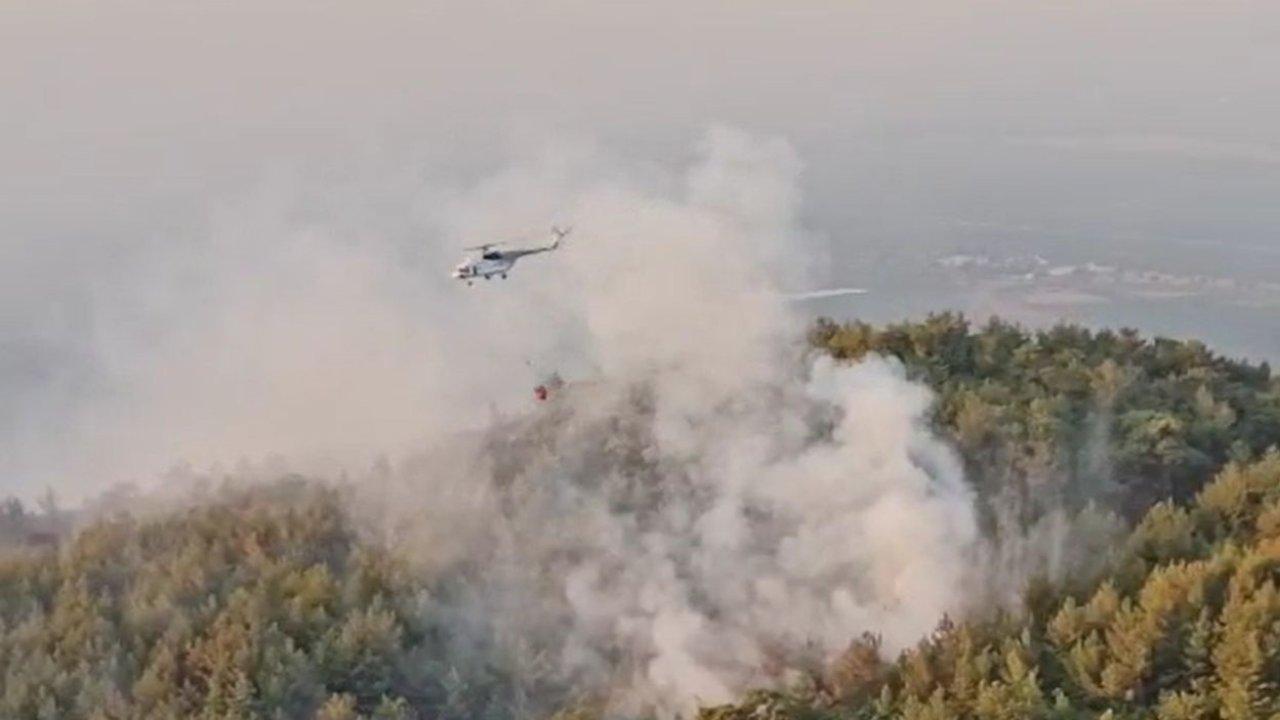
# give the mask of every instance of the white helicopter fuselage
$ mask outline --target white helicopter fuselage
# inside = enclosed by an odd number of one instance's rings
[[[494,276],[504,277],[515,266],[515,259],[511,258],[487,259],[482,258],[472,261],[465,261],[456,267],[453,274],[454,278],[468,281],[480,278],[488,279]]]
[[[466,281],[469,286],[475,279],[489,279],[495,276],[505,279],[516,263],[521,257],[554,251],[559,247],[561,241],[570,230],[552,227],[553,241],[547,245],[520,249],[497,249],[493,244],[470,248],[479,251],[479,255],[467,258],[455,267],[452,273],[453,278]]]

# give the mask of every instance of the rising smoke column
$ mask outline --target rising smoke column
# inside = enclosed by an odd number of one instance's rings
[[[615,710],[672,714],[781,678],[777,669],[828,658],[865,630],[883,634],[889,652],[911,643],[964,602],[976,538],[972,506],[956,461],[924,424],[930,396],[890,362],[873,360],[851,368],[805,358],[802,320],[791,312],[783,292],[806,288],[818,246],[798,224],[800,162],[788,144],[718,127],[702,138],[688,167],[673,169],[616,157],[595,146],[549,146],[474,185],[421,187],[401,181],[316,189],[292,177],[218,213],[204,238],[143,253],[128,298],[104,309],[102,349],[112,390],[85,408],[78,464],[110,477],[139,477],[181,457],[196,467],[277,453],[289,459],[279,466],[334,477],[384,451],[403,460],[365,480],[358,493],[367,527],[402,549],[435,592],[424,600],[423,615],[439,619],[455,668],[506,667],[531,713],[581,693],[600,695]],[[561,251],[524,261],[509,281],[468,289],[446,279],[459,248],[554,222],[576,225]],[[549,408],[531,411],[529,357],[564,372],[570,386]]]
[[[655,183],[635,182],[613,167],[605,179],[569,180],[544,164],[518,167],[476,188],[454,206],[460,219],[502,217],[504,207],[569,207],[580,238],[546,272],[525,266],[530,295],[494,294],[496,310],[535,298],[551,319],[530,344],[582,357],[596,372],[571,384],[549,409],[496,421],[489,429],[444,441],[405,463],[368,502],[378,527],[393,528],[392,540],[418,560],[419,570],[451,587],[457,627],[487,634],[514,667],[548,674],[556,687],[600,694],[616,712],[680,713],[700,703],[723,702],[753,684],[778,683],[777,668],[815,654],[828,661],[863,631],[880,633],[890,653],[917,641],[947,613],[963,609],[978,541],[973,503],[954,453],[927,429],[930,394],[894,363],[874,358],[850,367],[806,358],[800,337],[803,327],[776,291],[796,279],[794,257],[804,257],[805,237],[795,226],[799,164],[787,145],[721,129],[707,135],[697,161],[680,176]],[[480,645],[458,638],[459,653]]]

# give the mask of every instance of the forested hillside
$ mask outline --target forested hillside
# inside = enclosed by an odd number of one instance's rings
[[[820,320],[810,333],[813,344],[841,359],[855,359],[872,352],[896,357],[938,394],[936,420],[964,456],[968,476],[984,498],[1016,507],[1024,520],[1059,504],[1074,507],[1089,501],[1119,509],[1135,520],[1152,504],[1167,498],[1186,501],[1227,461],[1254,459],[1280,440],[1280,378],[1274,378],[1267,363],[1253,364],[1217,356],[1200,342],[1145,338],[1132,330],[1094,332],[1071,324],[1033,332],[994,318],[976,330],[961,316],[945,312],[920,321],[877,327],[858,322],[841,325]]]
[[[874,634],[850,639],[849,649],[834,664],[807,667],[799,680],[748,695],[740,704],[702,710],[706,720],[869,718],[1271,718],[1280,716],[1280,470],[1280,387],[1267,367],[1220,358],[1198,344],[1066,326],[1034,333],[995,320],[975,331],[962,317],[948,314],[888,327],[818,322],[810,337],[816,349],[850,361],[869,353],[894,356],[936,392],[935,425],[958,448],[991,530],[1008,533],[1053,510],[1097,506],[1122,510],[1135,527],[1091,575],[1064,583],[1036,582],[1026,589],[1026,605],[994,615],[941,619],[936,633],[899,657],[888,656]],[[448,576],[427,575],[352,516],[353,489],[292,477],[257,486],[227,480],[221,489],[163,512],[129,513],[119,502],[77,517],[48,498],[37,513],[11,501],[0,513],[0,718],[520,718],[552,715],[583,720],[600,717],[599,689],[559,685],[537,654],[506,656],[488,626],[458,611],[470,568],[464,565]]]
[[[420,594],[424,589],[395,558],[358,540],[339,491],[294,479],[246,490],[226,490],[210,502],[158,519],[138,520],[122,514],[94,522],[56,555],[44,549],[13,553],[0,564],[0,668],[3,680],[0,717],[13,718],[355,718],[358,710],[376,718],[473,718],[513,704],[496,675],[490,685],[480,683],[488,669],[447,667],[440,663],[442,641]]]
[[[873,635],[854,641],[845,655],[808,686],[794,692],[759,692],[740,705],[704,710],[702,720],[901,718],[908,720],[1055,718],[1154,718],[1166,720],[1275,718],[1280,711],[1280,455],[1272,453],[1258,463],[1228,467],[1187,507],[1164,501],[1151,509],[1128,538],[1109,574],[1091,592],[1078,596],[1049,593],[1030,596],[1026,616],[942,623],[933,635],[895,660],[880,658]]]

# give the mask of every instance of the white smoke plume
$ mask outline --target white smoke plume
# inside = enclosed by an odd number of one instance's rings
[[[190,239],[165,238],[137,249],[131,275],[96,285],[97,360],[106,381],[55,448],[73,461],[62,470],[83,477],[142,478],[180,457],[199,468],[280,454],[292,470],[360,475],[381,454],[401,460],[361,481],[359,514],[437,587],[426,610],[446,618],[455,663],[503,664],[522,683],[530,716],[578,692],[597,693],[614,712],[672,715],[781,679],[780,670],[829,659],[863,631],[882,634],[888,653],[913,643],[973,597],[974,559],[982,557],[973,502],[955,456],[926,426],[931,396],[893,363],[874,359],[852,367],[809,358],[787,293],[806,289],[821,258],[799,224],[801,163],[787,143],[719,127],[708,132],[683,168],[622,159],[591,145],[551,145],[469,185],[425,182],[413,173],[371,173],[378,181],[332,182],[283,174],[247,201],[231,202]],[[461,247],[513,236],[540,243],[536,228],[556,222],[576,228],[559,252],[523,259],[509,278],[467,288],[447,278]],[[539,375],[531,367],[560,371],[569,385],[544,406],[531,399]]]
[[[366,490],[366,513],[433,578],[465,579],[449,611],[468,619],[457,627],[488,627],[527,677],[539,666],[554,685],[602,692],[612,712],[674,714],[726,699],[755,684],[778,683],[776,671],[815,655],[828,661],[863,631],[879,633],[890,653],[916,642],[945,616],[964,609],[979,541],[974,505],[955,455],[927,429],[930,392],[907,380],[897,364],[873,358],[853,367],[803,359],[802,324],[777,291],[804,278],[804,239],[796,224],[798,162],[786,144],[716,129],[682,176],[641,183],[620,175],[566,182],[564,169],[541,164],[513,170],[458,199],[456,216],[494,233],[512,207],[566,213],[579,226],[565,251],[516,269],[528,294],[504,286],[472,288],[481,325],[503,315],[534,328],[529,350],[583,369],[548,405],[502,417],[485,431],[445,437]],[[505,352],[504,337],[493,337],[495,352]]]

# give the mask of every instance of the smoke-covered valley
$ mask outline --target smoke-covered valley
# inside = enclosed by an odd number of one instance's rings
[[[544,717],[562,710],[588,717],[688,716],[702,707],[738,701],[752,688],[786,688],[830,704],[891,683],[887,662],[917,655],[961,629],[1029,620],[1054,592],[1086,592],[1124,556],[1123,522],[1166,497],[1189,498],[1223,462],[1256,458],[1280,438],[1280,397],[1268,368],[1223,359],[1200,345],[1066,326],[1035,333],[995,320],[978,330],[953,313],[899,325],[809,323],[791,296],[812,287],[822,242],[799,221],[801,162],[786,141],[714,126],[678,164],[657,165],[582,143],[544,146],[471,183],[426,186],[411,176],[356,186],[285,177],[218,212],[205,237],[176,252],[157,246],[132,261],[152,282],[108,293],[114,321],[101,339],[114,387],[94,396],[57,444],[71,470],[94,483],[141,477],[141,491],[112,491],[90,503],[77,535],[51,498],[40,516],[6,504],[0,539],[27,545],[0,580],[35,589],[6,599],[4,641],[36,660],[12,663],[13,687],[0,701],[29,715],[44,706],[79,714],[102,705],[125,717],[152,708],[357,716]],[[572,219],[576,231],[557,253],[524,260],[510,277],[466,287],[447,278],[452,246],[520,232],[533,218]],[[63,539],[74,538],[50,568],[68,591],[28,579]],[[45,621],[45,605],[91,624],[91,636]],[[386,209],[413,220],[432,242],[409,243]],[[541,401],[530,391],[551,372],[564,379]],[[86,652],[94,659],[76,675],[59,668]]]
[[[552,155],[504,172],[457,198],[457,226],[470,236],[499,233],[506,217],[570,217],[577,229],[565,252],[527,264],[509,281],[472,289],[446,330],[432,334],[443,386],[479,357],[489,376],[462,375],[486,390],[449,398],[469,411],[484,410],[483,429],[460,435],[446,423],[390,472],[361,486],[362,515],[431,577],[466,583],[454,610],[501,641],[497,652],[530,663],[548,663],[561,686],[604,696],[614,712],[671,714],[730,699],[748,687],[784,681],[768,674],[824,666],[862,632],[879,633],[893,652],[914,643],[946,614],[964,611],[983,583],[975,504],[956,455],[928,429],[931,394],[891,361],[872,360],[850,367],[808,357],[801,333],[805,325],[779,291],[803,285],[814,257],[797,222],[799,161],[786,143],[719,127],[706,134],[688,167],[658,178],[592,157]],[[528,358],[563,370],[570,383],[545,406],[534,407],[518,363]]]
[[[821,670],[863,632],[879,633],[891,653],[913,644],[949,613],[962,613],[980,591],[980,548],[973,500],[953,451],[932,436],[923,417],[931,399],[928,391],[905,380],[901,368],[878,359],[849,368],[824,360],[810,367],[717,393],[691,389],[678,370],[660,370],[628,380],[567,388],[539,416],[513,420],[415,457],[360,491],[365,509],[391,546],[407,553],[429,576],[465,584],[453,612],[508,643],[499,649],[529,664],[521,679],[548,681],[605,698],[614,712],[691,711],[699,703],[726,702],[749,687],[796,680],[784,672]]]
[[[599,699],[612,713],[672,715],[824,667],[861,633],[877,633],[891,653],[911,645],[949,614],[1016,597],[1023,570],[979,534],[978,506],[955,452],[929,427],[933,395],[890,359],[843,365],[808,350],[804,321],[781,291],[805,287],[817,249],[797,220],[800,161],[786,142],[720,127],[706,132],[685,166],[673,169],[626,161],[590,145],[549,146],[468,187],[436,189],[421,222],[454,242],[510,234],[544,219],[570,219],[576,231],[562,252],[525,261],[510,278],[470,287],[448,285],[443,251],[418,252],[377,240],[373,227],[337,228],[306,217],[306,204],[319,202],[304,183],[267,188],[218,215],[198,253],[177,258],[157,249],[139,261],[155,275],[123,304],[155,325],[111,338],[119,387],[89,405],[75,436],[85,476],[144,479],[178,458],[188,465],[167,475],[271,479],[292,470],[353,485],[353,515],[368,537],[403,556],[437,593],[429,602],[431,616],[452,618],[445,633],[455,668],[507,664],[528,713],[547,712],[579,693]],[[548,402],[535,403],[529,391],[548,367],[569,381]],[[143,481],[147,493],[165,494],[164,482]]]
[[[15,2],[0,23],[0,570],[0,717],[517,720],[870,718],[1267,717],[1280,713],[1280,596],[1272,570],[1280,558],[1280,382],[1261,358],[1277,358],[1278,179],[1276,11],[1248,1],[1213,4],[1089,0],[1060,7],[992,1],[589,4],[268,2],[166,7],[148,0]],[[553,223],[574,228],[558,251],[524,258],[509,276],[466,284],[448,276],[465,248],[496,241],[534,246]]]

